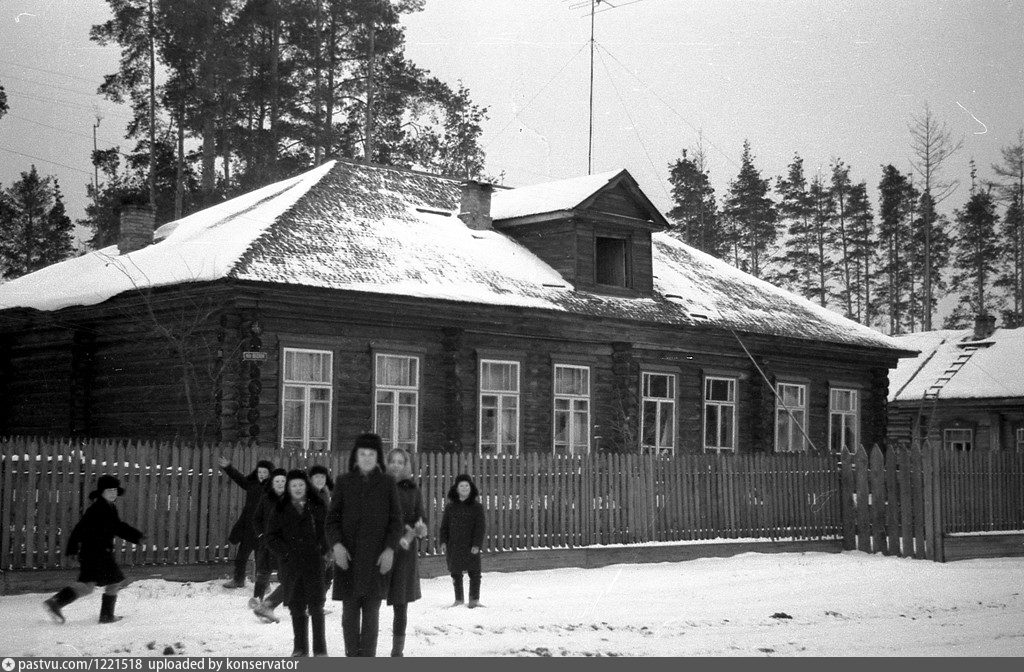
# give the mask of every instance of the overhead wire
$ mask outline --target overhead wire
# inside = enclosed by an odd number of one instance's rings
[[[0,151],[9,152],[7,153],[15,154],[38,161],[60,166],[89,176],[93,176],[93,171],[86,171],[63,163],[24,153],[4,147],[0,147]]]
[[[665,193],[665,194],[670,203],[673,199],[660,178],[660,174],[638,130],[637,125],[630,112],[621,94],[612,77],[606,61],[602,55],[598,53],[599,57],[607,75],[610,83],[615,92],[636,136],[641,148],[645,154],[650,164],[659,185]]]
[[[569,58],[549,80],[523,105],[518,110],[513,112],[513,118],[484,145],[482,149],[487,149],[514,123],[518,120],[519,114],[527,109],[532,103],[557,78],[576,57],[586,49],[589,43],[584,43],[579,50],[572,54]]]

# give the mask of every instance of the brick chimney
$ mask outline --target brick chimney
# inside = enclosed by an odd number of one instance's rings
[[[120,224],[118,244],[119,253],[124,254],[141,249],[153,243],[155,224],[155,215],[150,209],[131,205],[124,205],[120,214]]]
[[[989,338],[995,330],[996,316],[985,314],[975,316],[973,339],[977,341]]]
[[[493,226],[493,220],[491,216],[491,195],[494,189],[492,184],[467,179],[462,185],[460,211],[458,216],[470,229],[479,230],[491,230]]]

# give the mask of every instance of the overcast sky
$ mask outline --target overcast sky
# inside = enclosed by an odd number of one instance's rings
[[[847,161],[855,180],[867,180],[874,199],[881,166],[887,162],[909,171],[909,121],[927,103],[965,144],[945,168],[946,177],[968,180],[968,159],[975,158],[982,178],[991,176],[990,165],[1024,125],[1024,7],[1021,0],[952,2],[853,0],[814,2],[742,0],[614,0],[617,9],[601,2],[596,19],[594,172],[627,167],[659,207],[669,208],[667,165],[702,134],[719,200],[738,170],[742,141],[750,139],[756,163],[765,177],[781,175],[796,152],[803,156],[808,170],[826,170],[835,157]],[[475,102],[490,109],[483,137],[489,174],[503,173],[506,185],[521,185],[586,174],[590,20],[587,0],[427,0],[425,11],[406,18],[409,58],[451,84],[463,80]],[[59,178],[73,217],[83,215],[95,107],[103,116],[98,132],[100,148],[120,143],[128,111],[94,94],[103,74],[116,70],[118,50],[88,42],[88,28],[109,16],[104,0],[0,0],[0,81],[7,89],[11,113],[0,121],[0,183],[8,185],[31,164]],[[946,211],[959,206],[965,198],[966,184],[944,204]]]

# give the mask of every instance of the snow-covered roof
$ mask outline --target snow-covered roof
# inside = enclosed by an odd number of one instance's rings
[[[1024,328],[1009,329],[1000,327],[988,338],[975,342],[973,329],[941,330],[904,335],[893,339],[909,350],[921,350],[917,357],[901,360],[895,370],[890,372],[890,401],[920,401],[927,389],[937,382],[965,351],[964,344],[976,344],[980,346],[941,389],[938,399],[967,399],[1024,397]]]
[[[590,316],[686,326],[703,325],[785,337],[897,350],[902,348],[895,340],[749,275],[664,233],[653,233],[654,297],[647,298],[617,297],[577,290],[550,266],[500,230],[500,221],[523,213],[573,209],[626,171],[496,192],[491,209],[499,230],[473,231],[456,217],[462,187],[459,180],[400,169],[333,161],[293,178],[279,182],[162,226],[153,245],[122,256],[113,247],[62,262],[0,286],[0,308],[24,307],[50,311],[74,305],[92,305],[132,289],[216,280],[224,278],[546,310]]]
[[[492,218],[499,220],[574,209],[624,171],[619,170],[521,187],[507,190],[499,189],[492,195]]]

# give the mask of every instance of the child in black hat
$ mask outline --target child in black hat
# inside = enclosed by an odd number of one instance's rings
[[[231,529],[228,539],[229,543],[238,544],[234,564],[234,574],[232,579],[223,585],[227,588],[244,588],[246,571],[249,556],[257,549],[256,534],[252,522],[257,506],[264,496],[265,490],[264,485],[275,465],[269,460],[259,460],[254,470],[247,477],[235,469],[227,458],[222,456],[219,461],[220,467],[234,482],[246,491],[245,502],[241,514]]]
[[[124,490],[115,476],[103,475],[98,479],[97,488],[88,495],[93,501],[71,533],[66,550],[68,557],[79,556],[80,570],[77,581],[63,588],[43,603],[51,617],[58,623],[66,622],[61,609],[79,598],[92,592],[96,586],[104,586],[99,623],[111,623],[121,619],[113,614],[118,592],[125,579],[113,556],[113,541],[115,536],[138,545],[145,537],[142,532],[121,521],[114,503]]]

